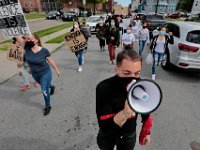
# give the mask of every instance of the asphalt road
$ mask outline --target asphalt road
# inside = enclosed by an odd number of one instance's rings
[[[89,40],[89,48],[85,56],[85,64],[81,73],[77,72],[78,65],[74,54],[70,52],[66,46],[63,47],[52,55],[59,67],[62,73],[60,77],[53,76],[53,82],[56,86],[56,91],[52,98],[52,110],[49,116],[44,117],[42,111],[44,105],[42,95],[39,88],[35,88],[31,85],[31,89],[25,92],[17,91],[22,83],[19,77],[16,76],[0,86],[0,149],[3,150],[97,150],[96,139],[98,128],[95,112],[95,88],[98,82],[113,75],[113,65],[108,65],[108,52],[100,52],[97,41],[94,37]],[[157,78],[156,82],[161,86],[163,93],[163,100],[159,109],[153,114],[154,120],[152,135],[152,143],[146,147],[142,147],[137,144],[135,150],[190,150],[190,144],[194,141],[200,142],[200,108],[200,95],[199,91],[200,87],[199,83],[200,79],[198,75],[189,74],[175,70],[169,71],[165,71],[158,67],[157,72]],[[151,66],[143,63],[142,78],[150,79],[151,75]],[[140,116],[138,122],[138,135],[140,128]],[[145,51],[143,57],[147,56]],[[32,82],[31,76],[29,76]]]

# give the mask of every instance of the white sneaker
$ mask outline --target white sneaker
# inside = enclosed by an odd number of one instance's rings
[[[78,71],[78,72],[82,72],[82,66],[79,66]]]
[[[109,61],[110,66],[112,63],[112,61]]]
[[[156,79],[156,75],[154,74],[152,74],[152,80],[155,80]]]

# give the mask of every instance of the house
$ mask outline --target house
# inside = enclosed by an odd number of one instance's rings
[[[152,13],[156,11],[156,6],[157,8],[157,12],[163,12],[168,14],[172,14],[172,13],[176,12],[176,7],[179,0],[140,0],[139,6],[137,0],[132,0],[132,5],[137,6],[138,4],[138,8],[140,6],[142,7],[141,11],[144,13]]]

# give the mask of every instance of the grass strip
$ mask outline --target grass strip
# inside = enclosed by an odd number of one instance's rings
[[[64,34],[49,40],[46,42],[44,43],[53,43],[51,44],[56,43],[60,43],[64,41],[64,37],[68,34],[69,34],[69,32]]]
[[[38,12],[40,13],[36,12],[32,12],[28,13],[23,13],[25,14],[25,18],[28,20],[33,19],[45,18],[46,16],[45,12]]]
[[[34,33],[36,34],[40,37],[42,37],[53,33],[70,27],[73,25],[73,22],[68,22],[70,23],[67,23],[60,25],[48,28],[48,29],[41,30],[37,32]]]
[[[55,26],[42,30],[35,32],[34,33],[38,35],[40,37],[42,37],[53,33],[67,28],[72,26],[74,24],[71,22],[67,23],[61,25]],[[8,42],[9,43],[13,42],[11,41],[13,40],[7,40],[0,42],[0,51],[6,51],[7,49]]]

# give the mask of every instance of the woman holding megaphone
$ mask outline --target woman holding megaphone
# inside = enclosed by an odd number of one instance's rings
[[[96,111],[99,127],[99,132],[97,137],[97,141],[98,145],[101,150],[113,150],[116,145],[117,150],[133,150],[135,146],[136,138],[136,125],[138,113],[134,112],[131,108],[127,100],[127,87],[132,80],[138,81],[140,77],[141,67],[142,64],[140,56],[133,50],[125,50],[120,52],[117,56],[116,65],[115,69],[116,75],[110,78],[104,80],[99,83],[96,88]],[[152,126],[153,118],[149,113],[145,115],[141,115],[143,125],[139,137],[139,143],[142,145],[146,145],[150,143],[150,135]]]

